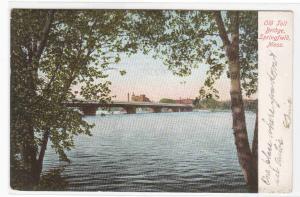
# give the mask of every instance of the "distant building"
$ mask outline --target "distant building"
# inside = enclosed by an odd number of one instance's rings
[[[131,97],[131,101],[140,102],[150,102],[150,100],[148,97],[147,98],[145,94],[138,95],[134,95],[134,92]]]
[[[175,100],[177,104],[193,104],[193,101],[195,100],[188,98],[187,99],[183,99]]]

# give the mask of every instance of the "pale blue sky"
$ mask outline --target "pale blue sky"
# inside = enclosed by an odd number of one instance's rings
[[[187,77],[180,77],[172,74],[160,60],[152,58],[153,57],[149,55],[137,54],[130,57],[125,56],[121,56],[121,62],[114,66],[117,70],[112,70],[108,71],[109,76],[108,78],[112,83],[111,87],[112,95],[117,96],[112,100],[126,101],[128,92],[132,93],[133,91],[136,95],[145,94],[153,101],[158,101],[162,98],[170,98],[174,99],[185,98],[194,98],[199,95],[199,90],[203,84],[208,66],[203,65],[198,68],[193,70],[191,75]],[[229,99],[229,81],[224,74],[216,85],[216,86],[220,93],[220,99],[225,100]],[[121,76],[118,70],[126,70],[126,75]],[[187,82],[185,84],[181,83],[185,81]]]

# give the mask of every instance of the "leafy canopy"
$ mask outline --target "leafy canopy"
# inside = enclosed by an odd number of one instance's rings
[[[141,51],[146,54],[150,54],[157,58],[161,58],[166,66],[175,74],[183,77],[191,74],[192,70],[204,64],[209,65],[204,85],[200,90],[200,96],[208,98],[218,97],[218,91],[214,88],[214,84],[224,72],[228,72],[227,60],[212,11],[135,10],[25,10],[16,9],[12,11],[11,26],[11,94],[12,99],[11,108],[11,136],[13,147],[13,155],[19,154],[25,141],[21,131],[29,123],[35,134],[34,144],[38,147],[41,143],[44,131],[50,131],[50,138],[53,147],[62,159],[67,159],[64,150],[70,149],[74,144],[73,139],[74,135],[83,134],[91,135],[90,130],[93,126],[82,119],[78,111],[64,107],[62,102],[80,96],[87,100],[96,100],[100,102],[110,102],[110,82],[105,71],[112,64],[119,63],[121,52],[128,55]],[[240,14],[240,54],[241,76],[243,91],[249,96],[257,91],[257,12],[243,11]],[[230,10],[221,14],[226,28],[230,28]],[[49,32],[45,32],[46,21],[50,22]],[[76,92],[72,91],[73,86],[80,86],[80,91]],[[124,75],[127,71],[121,70],[119,74]],[[37,50],[44,45],[41,51]]]
[[[81,114],[77,111],[63,106],[63,101],[70,100],[79,96],[87,100],[96,100],[100,102],[110,102],[110,87],[111,82],[107,80],[106,68],[110,65],[120,61],[119,53],[131,54],[137,52],[137,44],[129,36],[131,20],[127,20],[127,11],[72,10],[24,10],[16,9],[12,12],[11,23],[11,72],[11,95],[12,99],[11,108],[12,125],[11,132],[12,153],[15,156],[22,152],[22,147],[26,142],[36,145],[36,151],[42,142],[42,136],[46,131],[50,131],[50,138],[53,147],[62,159],[67,159],[65,151],[74,146],[73,137],[79,134],[91,135],[90,130],[93,126],[81,118]],[[30,127],[34,133],[34,141],[26,140],[22,131],[22,129]],[[81,91],[75,92],[71,89],[78,85]],[[120,71],[123,76],[126,71]]]
[[[175,74],[182,77],[190,75],[193,68],[197,68],[203,65],[208,65],[207,76],[205,80],[204,85],[199,92],[201,98],[207,98],[218,97],[218,90],[214,88],[215,82],[220,78],[223,73],[226,73],[229,79],[228,62],[223,45],[214,16],[214,11],[199,11],[195,10],[185,11],[166,10],[164,11],[144,11],[144,14],[137,10],[135,14],[139,16],[136,25],[141,30],[137,32],[137,36],[140,40],[141,45],[145,48],[144,52],[154,54],[154,57],[162,59],[165,65]],[[241,82],[244,93],[249,96],[257,92],[257,12],[255,11],[239,11],[239,48],[239,58],[241,70]],[[221,13],[229,39],[231,36],[230,32],[232,11],[222,11]]]

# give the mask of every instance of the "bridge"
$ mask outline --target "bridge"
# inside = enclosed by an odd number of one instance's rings
[[[96,115],[96,112],[99,107],[103,108],[120,107],[124,109],[127,113],[128,114],[135,114],[137,108],[150,108],[152,109],[154,113],[161,113],[163,108],[172,110],[174,112],[186,112],[194,110],[192,105],[184,104],[159,103],[147,102],[122,102],[116,101],[108,103],[100,103],[96,101],[85,101],[77,100],[75,101],[68,101],[63,103],[65,106],[70,107],[74,107],[80,109],[83,113],[85,115]]]

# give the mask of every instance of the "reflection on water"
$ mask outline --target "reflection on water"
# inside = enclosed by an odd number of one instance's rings
[[[68,190],[85,191],[120,191],[183,192],[248,192],[237,159],[233,136],[231,112],[195,112],[173,113],[153,113],[143,114],[95,116],[85,117],[86,120],[96,125],[92,132],[94,136],[78,136],[75,141],[75,148],[67,154],[72,162],[66,166],[63,175],[69,182]],[[47,149],[44,165],[45,170],[61,165],[52,149]],[[250,140],[252,139],[255,120],[255,114],[247,111],[246,116]]]

